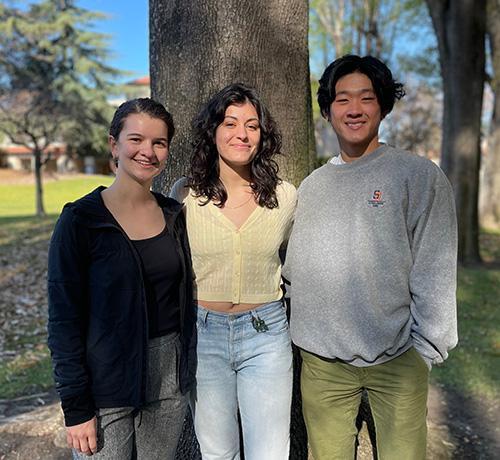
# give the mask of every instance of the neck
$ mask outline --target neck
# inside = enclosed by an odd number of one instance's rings
[[[123,175],[122,176],[118,170],[116,178],[112,184],[105,191],[109,198],[118,198],[122,204],[126,204],[132,207],[139,206],[151,200],[152,196],[150,192],[150,189],[152,181],[142,184],[134,180],[132,180],[127,176]]]
[[[224,162],[220,162],[219,168],[219,177],[225,187],[227,191],[232,190],[243,187],[247,187],[251,182],[251,174],[250,167],[246,166],[241,168],[235,168],[227,166]]]
[[[381,145],[377,136],[368,143],[369,144],[363,145],[357,145],[353,146],[351,145],[347,146],[340,143],[341,154],[342,158],[345,162],[351,162],[356,160],[371,153],[377,149]]]

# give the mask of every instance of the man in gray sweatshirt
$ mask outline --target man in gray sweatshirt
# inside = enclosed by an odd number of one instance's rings
[[[307,177],[300,186],[294,227],[288,247],[284,276],[291,281],[291,332],[294,343],[300,348],[303,361],[301,380],[304,416],[314,460],[351,459],[355,456],[356,419],[363,389],[367,391],[375,425],[379,459],[424,459],[426,447],[426,407],[429,372],[433,364],[441,363],[457,342],[456,307],[456,219],[452,188],[443,172],[431,161],[380,143],[378,135],[381,120],[390,113],[396,100],[404,96],[403,86],[395,81],[386,65],[374,57],[350,56],[339,58],[327,67],[320,81],[318,100],[322,114],[331,124],[339,140],[340,150],[330,161]]]

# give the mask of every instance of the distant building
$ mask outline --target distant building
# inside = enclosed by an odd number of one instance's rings
[[[50,154],[50,159],[44,166],[44,170],[61,173],[74,172],[76,171],[88,174],[110,174],[110,169],[107,159],[96,158],[92,157],[76,158],[72,155],[67,154],[66,149],[66,144],[62,143],[53,143],[44,152],[44,160],[49,152]],[[0,167],[7,167],[15,170],[34,171],[34,159],[31,150],[27,147],[4,143],[0,148]],[[126,100],[131,99],[145,97],[150,97],[150,76],[144,76],[125,83],[124,95],[118,98],[109,100],[109,104],[116,108]]]
[[[2,165],[8,168],[19,171],[34,171],[34,157],[31,149],[24,146],[8,144],[5,144],[0,147],[0,154],[2,157]],[[43,151],[42,162],[49,158],[44,167],[48,171],[57,171],[57,163],[58,159],[66,154],[66,145],[63,143],[53,143],[48,146],[48,148]]]
[[[125,83],[124,93],[122,97],[119,97],[109,101],[112,106],[117,107],[122,103],[130,99],[150,97],[151,92],[150,89],[150,76],[144,76]]]

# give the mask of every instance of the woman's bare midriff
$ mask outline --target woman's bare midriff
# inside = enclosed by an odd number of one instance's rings
[[[258,304],[248,303],[244,303],[234,304],[230,302],[207,301],[201,300],[196,300],[197,304],[209,310],[226,313],[238,313],[253,310],[264,304],[260,303]]]

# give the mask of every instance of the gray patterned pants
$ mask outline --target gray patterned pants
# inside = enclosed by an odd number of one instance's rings
[[[146,406],[139,410],[129,407],[99,409],[97,419],[98,452],[90,458],[98,460],[126,460],[130,459],[147,460],[173,460],[187,408],[187,398],[180,393],[178,381],[178,365],[180,354],[180,341],[177,333],[149,340],[149,354],[148,385],[146,391]],[[73,451],[74,460],[90,459],[86,455]]]

